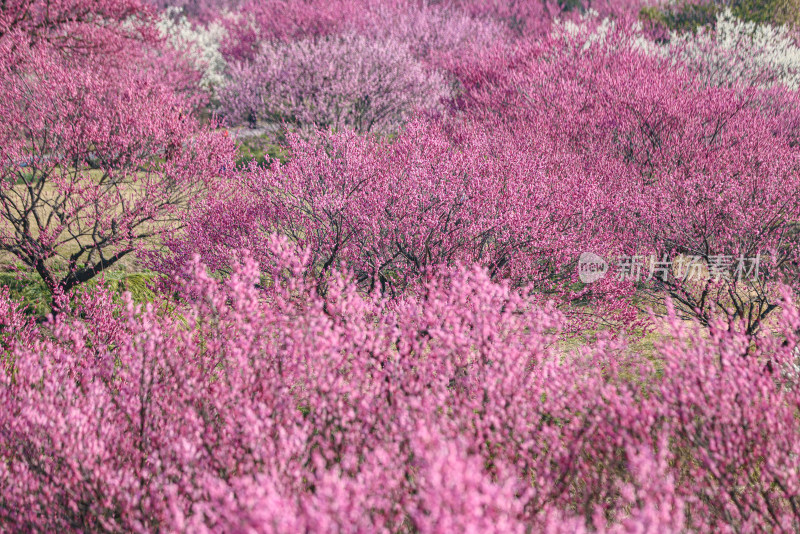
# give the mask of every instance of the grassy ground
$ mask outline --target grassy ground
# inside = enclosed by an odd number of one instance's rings
[[[247,165],[253,160],[260,166],[266,166],[272,161],[278,160],[282,163],[286,162],[288,155],[285,148],[279,144],[275,143],[274,134],[266,133],[248,136],[242,133],[237,137],[239,154],[237,160],[237,165]]]

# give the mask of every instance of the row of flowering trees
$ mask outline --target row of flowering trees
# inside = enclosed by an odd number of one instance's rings
[[[800,290],[800,110],[794,29],[738,21],[730,10],[718,13],[716,26],[686,35],[636,23],[637,2],[295,0],[144,2],[137,0],[8,0],[0,12],[0,249],[49,288],[54,314],[30,318],[4,288],[0,296],[0,530],[88,532],[752,532],[800,530],[800,312],[794,303]],[[132,258],[156,274],[154,302],[142,304],[103,288],[81,289]],[[230,125],[266,130],[281,145],[282,161],[240,163]],[[611,258],[693,259],[701,276],[691,279],[665,267],[641,277],[624,276]],[[720,259],[759,258],[753,277],[718,273]],[[652,354],[638,353],[624,334],[659,330]],[[586,279],[585,257],[613,265]]]
[[[722,86],[705,84],[695,61],[678,63],[641,44],[642,35],[624,27],[562,33],[529,46],[497,49],[485,57],[461,63],[455,71],[461,87],[449,113],[419,116],[392,139],[377,139],[342,126],[340,131],[291,135],[288,145],[291,156],[287,164],[246,169],[191,214],[187,232],[168,242],[172,253],[158,260],[168,271],[198,252],[214,269],[224,269],[239,247],[263,252],[262,239],[277,231],[311,250],[309,269],[321,278],[344,263],[367,286],[395,296],[435,266],[459,261],[483,265],[494,279],[506,279],[568,302],[587,299],[628,324],[637,316],[625,307],[634,285],[610,277],[592,286],[578,286],[576,263],[581,253],[653,257],[661,261],[690,256],[708,271],[718,258],[759,258],[759,278],[743,280],[741,276],[707,276],[700,280],[684,280],[669,271],[639,289],[648,302],[661,306],[668,295],[681,313],[707,324],[721,314],[731,323],[745,321],[748,333],[753,335],[777,308],[776,282],[797,285],[800,247],[797,132],[799,104],[794,87],[745,83]]]

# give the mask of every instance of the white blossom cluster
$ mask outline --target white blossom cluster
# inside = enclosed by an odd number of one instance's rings
[[[610,31],[615,30],[615,22],[610,18],[605,18],[598,21],[600,15],[595,11],[590,9],[586,13],[581,15],[577,21],[570,19],[563,20],[555,19],[552,30],[552,37],[556,39],[563,40],[569,43],[583,43],[582,47],[585,51],[594,43],[604,43]]]
[[[705,83],[716,86],[753,85],[764,86],[782,85],[794,90],[800,88],[800,50],[790,29],[784,26],[775,26],[744,21],[735,17],[728,9],[718,15],[713,31],[700,30],[695,34],[673,35],[662,52],[685,63],[688,68],[699,74]]]
[[[662,44],[657,43],[643,33],[641,26],[636,27],[627,37],[617,41],[617,46],[629,46],[645,54],[659,56],[671,61],[678,67],[686,68],[698,75],[702,83],[714,86],[755,86],[766,87],[781,85],[794,90],[800,88],[800,47],[792,30],[785,26],[776,26],[739,20],[729,9],[719,13],[713,29],[700,28],[697,32],[672,33],[668,43]],[[615,24],[611,19],[597,20],[597,15],[591,11],[577,22],[570,21],[556,22],[553,36],[583,45],[583,49],[588,49],[593,43],[606,43],[608,36],[615,31]]]
[[[158,28],[162,36],[166,38],[175,49],[185,53],[193,60],[195,68],[202,72],[201,86],[213,95],[218,87],[226,82],[225,73],[227,68],[227,64],[220,51],[220,45],[225,35],[225,29],[221,24],[214,22],[207,25],[190,22],[182,12],[180,8],[168,8],[162,15],[158,23]]]

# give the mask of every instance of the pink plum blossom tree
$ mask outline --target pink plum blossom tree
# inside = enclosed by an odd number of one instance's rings
[[[254,122],[259,119],[307,128],[351,128],[361,133],[371,132],[385,134],[394,133],[416,108],[437,109],[448,93],[445,81],[437,72],[427,72],[402,43],[389,40],[377,40],[352,34],[344,36],[310,39],[284,44],[280,43],[266,44],[252,62],[231,66],[231,82],[219,92],[224,115],[234,122]]]
[[[168,56],[155,56],[150,43],[129,40],[126,34],[115,42],[108,36],[127,32],[136,11],[127,4],[107,4],[108,18],[119,9],[119,19],[100,19],[102,11],[90,16],[88,7],[78,3],[60,4],[49,10],[35,2],[20,11],[7,32],[0,37],[0,84],[3,96],[0,111],[0,248],[38,273],[52,293],[65,292],[90,279],[174,226],[180,214],[207,182],[232,167],[233,143],[222,134],[200,126],[191,114],[197,102],[192,93],[185,90],[183,74],[171,71]],[[68,39],[77,38],[82,30],[88,34],[74,47]],[[106,49],[96,50],[89,42],[96,37]]]

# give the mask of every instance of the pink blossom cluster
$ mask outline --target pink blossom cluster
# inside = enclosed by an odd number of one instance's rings
[[[258,121],[325,128],[354,127],[360,131],[395,133],[413,111],[435,109],[443,98],[450,96],[449,83],[454,81],[447,73],[454,63],[488,48],[513,41],[520,35],[507,24],[510,15],[456,3],[435,3],[406,1],[342,0],[321,2],[303,0],[246,3],[220,19],[228,32],[221,49],[229,62],[228,82],[220,96],[220,111],[231,125],[249,124],[255,127]],[[538,25],[537,35],[544,33],[558,15],[541,12],[534,1],[534,13],[526,13],[527,20]],[[364,126],[359,116],[366,113],[370,117]]]
[[[392,134],[418,108],[433,110],[439,108],[449,92],[445,80],[439,73],[426,71],[424,67],[401,42],[351,34],[265,45],[251,62],[235,64],[230,69],[231,80],[221,91],[222,113],[233,123],[250,122],[254,124],[260,119],[299,127],[329,129],[351,129],[361,133]]]
[[[800,447],[800,423],[795,416],[800,398],[793,358],[800,318],[788,295],[778,327],[786,343],[763,343],[749,357],[747,336],[715,326],[707,337],[687,327],[672,314],[666,324],[669,340],[658,347],[652,363],[635,356],[622,342],[605,339],[569,353],[557,344],[560,315],[550,307],[540,307],[478,269],[462,267],[432,276],[414,296],[391,302],[362,293],[347,277],[332,278],[323,297],[303,269],[308,259],[281,237],[270,240],[272,263],[260,267],[244,255],[225,282],[214,280],[196,259],[187,268],[183,305],[169,313],[154,305],[115,304],[108,294],[95,292],[82,311],[85,321],[63,315],[48,327],[52,333],[5,344],[4,373],[0,374],[0,485],[3,489],[0,523],[12,530],[195,531],[475,531],[622,532],[795,530],[799,525],[796,462]],[[3,325],[20,322],[13,305],[3,304]]]
[[[395,140],[376,140],[350,131],[322,134],[310,139],[294,136],[290,142],[291,159],[284,165],[274,164],[267,168],[250,167],[209,196],[203,206],[192,211],[184,229],[167,243],[171,254],[155,257],[153,267],[172,276],[181,273],[185,261],[198,253],[213,271],[228,272],[239,250],[248,249],[264,264],[269,260],[268,240],[275,231],[309,251],[306,270],[323,288],[328,277],[343,267],[352,272],[363,289],[394,297],[412,288],[437,268],[461,263],[482,265],[493,280],[507,279],[513,286],[535,291],[542,300],[556,298],[562,305],[591,297],[595,316],[630,326],[637,324],[637,314],[624,297],[630,294],[632,284],[608,279],[585,291],[569,285],[576,277],[575,263],[582,250],[610,251],[614,242],[609,212],[615,202],[592,175],[574,171],[579,161],[542,136],[496,125],[439,123],[434,121],[413,121]],[[597,320],[572,308],[566,314],[584,324]]]
[[[397,1],[380,2],[373,0],[271,0],[264,2],[256,0],[250,0],[242,3],[235,16],[226,18],[225,23],[230,36],[223,47],[226,54],[230,57],[241,59],[252,59],[258,51],[262,43],[279,41],[286,42],[307,38],[334,35],[351,31],[361,27],[365,17],[373,5],[385,4],[390,7]]]
[[[797,182],[798,99],[795,91],[779,87],[715,87],[700,83],[691,70],[677,69],[671,61],[646,54],[632,45],[630,29],[620,28],[594,40],[579,36],[490,48],[483,55],[450,65],[462,88],[447,113],[420,115],[391,140],[380,141],[345,131],[289,140],[290,162],[265,169],[249,168],[192,214],[187,233],[170,245],[175,257],[165,261],[179,264],[198,252],[213,269],[223,268],[236,249],[267,250],[258,243],[275,231],[311,250],[310,268],[320,277],[344,263],[361,282],[395,295],[434,266],[465,262],[482,264],[494,277],[571,300],[589,298],[598,306],[616,309],[628,323],[634,317],[623,310],[632,286],[609,278],[591,287],[578,287],[575,263],[582,252],[670,257],[692,256],[709,267],[715,257],[764,257],[764,275],[754,283],[708,277],[696,283],[671,276],[652,280],[639,294],[660,307],[670,295],[681,315],[694,317],[706,325],[719,316],[734,324],[744,320],[747,332],[753,335],[778,307],[780,283],[798,287],[800,198]]]
[[[798,100],[796,91],[776,87],[763,89],[744,84],[724,88],[707,86],[691,73],[675,67],[671,61],[650,57],[630,45],[631,35],[624,29],[611,32],[601,41],[575,39],[521,51],[502,64],[487,57],[484,70],[469,71],[462,104],[469,114],[491,123],[508,122],[528,133],[545,134],[579,160],[580,170],[592,176],[611,204],[602,205],[611,234],[603,239],[631,254],[651,254],[658,258],[683,254],[703,258],[707,265],[714,255],[755,257],[759,253],[769,257],[769,273],[757,287],[743,288],[734,281],[693,285],[672,281],[656,286],[656,293],[671,295],[681,309],[706,323],[722,308],[732,321],[746,320],[751,333],[775,307],[775,281],[797,286],[800,245],[797,222],[800,217],[800,197],[797,193],[798,154],[797,150]],[[598,201],[576,194],[578,205]],[[754,297],[742,299],[741,292],[753,290]]]
[[[236,249],[268,250],[259,243],[273,232],[280,232],[311,251],[309,268],[320,278],[344,263],[362,283],[393,295],[409,286],[433,266],[478,262],[493,276],[571,301],[587,298],[629,324],[636,315],[625,309],[632,286],[610,277],[591,287],[578,287],[575,263],[582,252],[670,257],[692,256],[709,266],[715,257],[764,257],[764,276],[754,284],[708,277],[697,283],[670,276],[647,285],[640,294],[660,307],[669,295],[682,315],[694,317],[707,325],[720,315],[733,324],[743,320],[748,333],[753,335],[777,308],[779,283],[797,286],[800,259],[797,131],[799,111],[796,92],[784,88],[714,87],[699,82],[693,73],[633,47],[629,30],[622,27],[595,42],[578,36],[487,49],[485,54],[450,65],[462,88],[447,113],[419,115],[390,140],[375,140],[347,130],[289,139],[290,160],[284,165],[246,169],[191,214],[186,233],[170,243],[174,258],[159,258],[173,268],[199,252],[213,269],[224,269]]]

